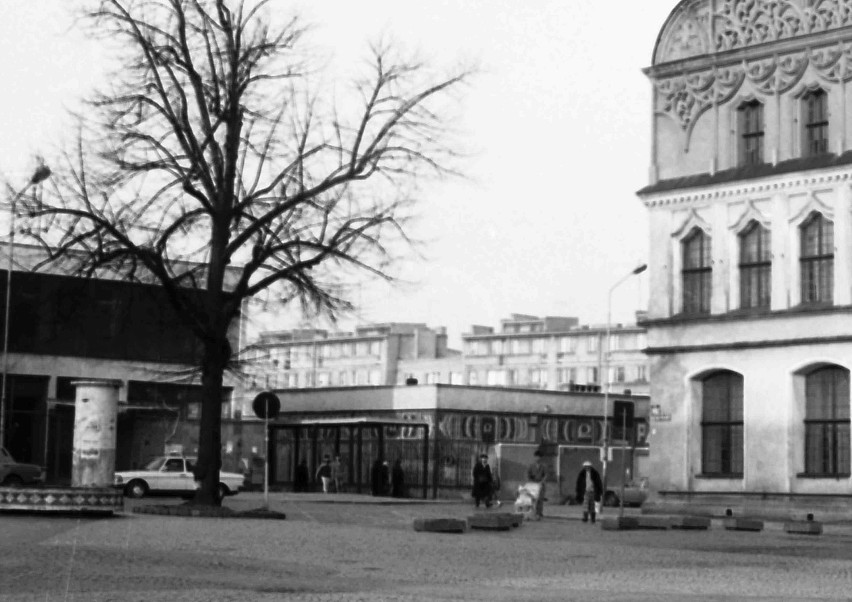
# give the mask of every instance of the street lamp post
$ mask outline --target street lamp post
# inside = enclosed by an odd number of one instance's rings
[[[602,480],[603,488],[601,506],[602,510],[606,500],[607,484],[608,442],[608,419],[609,397],[611,382],[609,366],[611,346],[610,336],[611,326],[611,314],[612,296],[615,289],[632,276],[637,275],[647,270],[647,264],[641,264],[635,268],[611,286],[608,293],[607,312],[607,318],[604,343],[605,347],[603,358],[603,364],[605,384],[603,402],[602,462]]]
[[[50,177],[51,171],[47,165],[40,165],[33,173],[28,183],[11,198],[9,236],[7,251],[7,270],[5,296],[5,307],[3,347],[2,384],[0,391],[0,448],[4,448],[5,440],[5,422],[8,385],[7,381],[9,364],[8,355],[11,290],[14,250],[15,222],[17,201],[31,187],[37,185]]]

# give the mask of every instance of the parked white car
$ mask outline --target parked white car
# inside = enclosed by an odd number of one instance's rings
[[[165,494],[191,496],[198,487],[193,474],[195,458],[171,455],[155,457],[143,469],[115,472],[114,487],[122,490],[127,497],[141,498],[147,495]],[[236,494],[243,488],[245,478],[243,474],[220,471],[219,497]]]

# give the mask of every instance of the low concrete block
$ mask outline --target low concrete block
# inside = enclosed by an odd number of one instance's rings
[[[513,526],[517,526],[516,521],[513,514],[507,513],[478,513],[468,517],[467,523],[471,529],[488,530],[510,530]]]
[[[764,523],[762,520],[744,517],[730,517],[724,519],[723,524],[725,529],[728,530],[749,531],[754,532],[762,531],[764,527]]]
[[[600,521],[602,530],[634,530],[639,528],[639,522],[637,517],[632,517],[624,516],[620,517],[616,516],[617,517],[605,517]]]
[[[524,521],[524,516],[522,513],[508,512],[497,512],[489,514],[482,513],[483,516],[500,516],[506,518],[500,519],[511,523],[511,527],[518,527],[522,525]],[[475,515],[479,516],[480,514]]]
[[[670,525],[670,521],[667,517],[659,516],[648,516],[642,515],[637,517],[638,524],[637,529],[657,529],[664,530],[668,529]]]
[[[818,521],[789,521],[784,524],[785,532],[793,534],[820,535],[823,531],[823,524]]]
[[[692,516],[676,516],[669,520],[671,529],[692,530],[705,530],[709,529],[711,522],[710,517]]]
[[[457,533],[463,533],[467,528],[467,523],[464,519],[450,518],[418,518],[413,521],[414,530],[420,532]]]

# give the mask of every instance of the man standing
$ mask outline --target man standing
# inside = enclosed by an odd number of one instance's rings
[[[540,485],[539,494],[536,500],[535,514],[537,519],[543,518],[543,508],[545,493],[545,483],[547,476],[547,469],[542,460],[542,454],[540,450],[536,450],[534,453],[535,458],[533,462],[528,468],[527,476],[529,481],[534,482]]]
[[[321,480],[322,484],[323,493],[330,493],[332,478],[332,470],[330,464],[330,456],[325,455],[322,462],[315,475],[317,480]]]
[[[491,497],[493,485],[493,478],[490,466],[488,464],[488,458],[486,454],[481,454],[479,458],[480,462],[476,463],[473,469],[473,482],[472,497],[474,498],[476,507],[479,507],[481,501],[485,502],[486,507],[491,507]]]
[[[595,523],[596,517],[596,503],[601,500],[603,492],[603,487],[601,478],[598,472],[592,465],[590,461],[585,461],[577,479],[576,488],[576,498],[578,502],[582,503],[583,509],[583,522],[587,522],[591,517],[591,523]]]

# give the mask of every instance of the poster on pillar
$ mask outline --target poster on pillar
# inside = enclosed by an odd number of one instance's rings
[[[117,400],[118,388],[120,384],[112,381],[80,381],[73,383],[76,387],[72,469],[72,487],[111,487],[114,477],[116,446]]]

